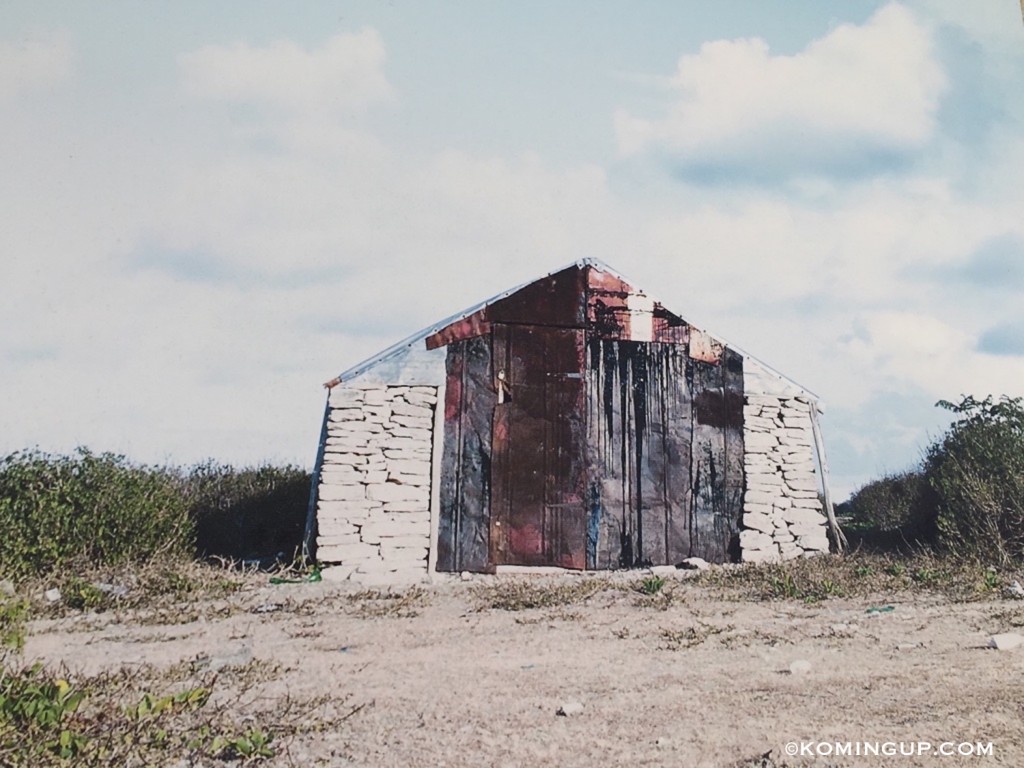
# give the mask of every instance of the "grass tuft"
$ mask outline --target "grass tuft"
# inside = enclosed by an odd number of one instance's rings
[[[582,603],[597,594],[615,588],[607,578],[591,577],[580,578],[572,577],[567,580],[551,580],[539,581],[526,578],[508,579],[499,579],[489,583],[475,585],[472,592],[479,610],[495,610],[514,611],[565,606]]]

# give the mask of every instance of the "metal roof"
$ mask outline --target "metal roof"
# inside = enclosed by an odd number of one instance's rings
[[[390,359],[442,329],[538,281],[573,267],[581,268],[589,266],[608,274],[640,290],[635,281],[625,276],[599,259],[591,257],[586,257],[562,266],[554,270],[508,289],[433,324],[401,340],[373,356],[342,372],[336,379],[340,382],[347,381],[364,373],[380,363]],[[816,401],[820,399],[816,394],[755,356],[717,334],[711,333],[701,326],[686,319],[687,324],[715,338],[744,357],[755,361],[769,373],[800,390]]]

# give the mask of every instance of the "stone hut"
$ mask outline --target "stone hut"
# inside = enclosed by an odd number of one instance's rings
[[[330,577],[372,583],[410,582],[444,571],[497,572],[519,568],[613,569],[677,564],[692,556],[711,561],[773,561],[828,552],[830,508],[817,397],[780,373],[678,316],[601,262],[589,258],[499,295],[404,340],[329,381],[307,521],[306,548]]]

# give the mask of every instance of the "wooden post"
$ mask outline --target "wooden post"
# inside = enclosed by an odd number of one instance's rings
[[[810,413],[813,435],[821,472],[823,496],[830,535],[838,553],[842,553],[848,546],[847,540],[836,519],[829,486],[829,472],[824,444],[818,419],[818,411],[816,403],[810,402]]]

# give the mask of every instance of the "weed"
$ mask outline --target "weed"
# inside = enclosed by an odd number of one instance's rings
[[[642,579],[636,587],[637,591],[647,596],[656,595],[662,591],[666,583],[665,577],[657,575],[649,575]]]
[[[1000,579],[997,572],[994,569],[990,568],[984,572],[981,587],[982,591],[995,591],[999,589],[1000,585]]]
[[[896,561],[885,566],[884,571],[887,574],[894,577],[903,577],[906,573],[906,567],[903,562]]]
[[[575,579],[540,582],[527,579],[504,579],[474,586],[473,593],[479,609],[515,611],[539,608],[547,608],[582,603],[596,594],[611,588],[611,584],[607,579],[595,578],[573,578]]]
[[[24,647],[25,637],[25,626],[29,613],[29,602],[23,598],[15,596],[2,596],[0,600],[0,662],[4,662],[7,651],[12,651],[17,654],[21,653]]]
[[[416,585],[404,591],[393,592],[369,589],[347,595],[347,601],[352,607],[352,613],[360,618],[377,618],[381,617],[402,618],[412,618],[418,616],[422,608],[427,604],[429,595],[426,590]]]
[[[682,649],[695,647],[702,644],[710,637],[733,629],[733,626],[719,627],[700,622],[695,626],[688,627],[683,630],[662,629],[659,635],[664,644],[661,648],[665,650],[677,651]]]
[[[252,710],[251,690],[261,679],[241,670],[225,670],[198,681],[187,664],[160,672],[148,667],[75,680],[37,665],[27,670],[0,673],[0,766],[77,766],[197,764],[207,765],[214,761],[256,763],[275,757],[293,735],[322,728],[336,728],[363,707],[351,707],[344,714],[309,721],[308,709],[322,710],[326,700],[277,702],[273,711]],[[168,693],[152,693],[152,685],[167,685],[168,680],[188,680],[185,686]],[[214,683],[230,685],[231,695],[215,705],[211,699]],[[240,703],[247,709],[246,724],[239,728],[237,709]]]

